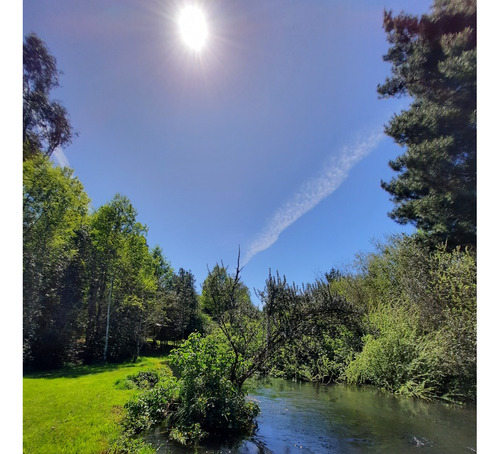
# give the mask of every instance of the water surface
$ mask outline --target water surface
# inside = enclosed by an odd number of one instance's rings
[[[180,447],[168,442],[161,429],[157,429],[148,435],[147,440],[159,447],[158,453],[184,454],[188,453],[255,454],[259,453],[294,454],[298,453],[325,454],[363,453],[398,454],[409,452],[443,454],[471,453],[476,451],[476,411],[474,407],[466,407],[438,402],[430,402],[393,395],[371,387],[355,387],[343,385],[317,385],[309,383],[299,383],[275,379],[251,381],[249,393],[251,399],[259,403],[261,411],[257,419],[258,426],[253,436],[221,446],[201,445],[197,448]]]

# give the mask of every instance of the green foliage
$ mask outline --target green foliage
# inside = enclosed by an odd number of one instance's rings
[[[111,447],[105,454],[154,454],[158,451],[150,444],[146,443],[144,440],[132,438],[128,436],[122,435],[113,443]]]
[[[222,265],[216,264],[212,270],[210,270],[208,275],[202,286],[201,304],[202,310],[213,318],[217,320],[234,310],[238,309],[243,312],[256,312],[252,305],[249,290],[242,282],[229,274],[227,268]]]
[[[389,215],[401,224],[411,223],[421,231],[423,239],[429,244],[434,245],[445,242],[452,248],[458,245],[475,245],[476,241],[476,58],[476,0],[440,0],[435,2],[432,13],[419,18],[402,13],[394,17],[391,12],[385,12],[384,25],[391,46],[384,60],[392,63],[392,77],[377,89],[382,97],[409,95],[414,100],[409,109],[394,116],[386,127],[386,133],[400,145],[406,147],[406,152],[388,164],[398,175],[389,182],[383,182],[382,187],[391,194],[395,207]]]
[[[128,379],[146,387],[145,391],[135,397],[125,405],[126,414],[122,422],[124,433],[130,437],[150,428],[155,424],[164,423],[168,425],[170,438],[182,444],[192,444],[208,436],[215,438],[248,433],[253,429],[255,417],[259,410],[255,403],[246,401],[244,393],[229,380],[233,352],[223,343],[211,335],[203,339],[199,333],[192,333],[181,347],[170,354],[169,361],[175,368],[178,378],[173,377],[170,373],[161,370],[141,372]]]
[[[357,304],[364,305],[366,312],[366,334],[363,338],[363,349],[347,367],[343,376],[347,381],[355,383],[370,383],[399,393],[423,397],[441,398],[456,401],[474,400],[476,392],[476,278],[477,272],[475,256],[471,251],[458,249],[448,252],[444,246],[431,251],[422,246],[417,238],[394,238],[377,253],[366,256],[358,263],[363,273],[353,278],[353,284],[344,286],[346,293],[357,297]]]
[[[170,369],[163,367],[162,368],[148,369],[149,370],[140,371],[136,374],[130,375],[126,377],[126,379],[117,381],[115,385],[121,389],[150,389],[154,387],[159,383],[164,381],[168,379],[172,376]]]
[[[168,279],[159,282],[157,298],[158,303],[156,317],[156,327],[153,331],[154,339],[161,341],[172,341],[177,342],[184,339],[192,332],[204,332],[208,321],[200,309],[199,298],[195,288],[195,278],[191,271],[180,268],[177,273],[169,273]]]
[[[342,295],[336,289],[343,278],[336,269],[325,274],[326,282],[319,280],[300,289],[293,285],[287,285],[285,280],[278,278],[268,280],[264,311],[271,316],[267,332],[268,339],[283,339],[283,344],[273,356],[272,365],[269,371],[272,375],[302,380],[328,382],[338,380],[347,364],[361,347],[362,323],[362,313]]]
[[[101,207],[91,215],[82,251],[84,266],[84,278],[87,285],[87,289],[84,301],[87,310],[85,344],[85,358],[88,363],[102,358],[117,360],[139,355],[141,348],[154,321],[150,316],[156,301],[157,279],[156,275],[157,267],[147,245],[146,236],[147,228],[136,220],[137,212],[128,199],[121,195],[116,195],[111,202]],[[106,349],[106,337],[108,342]]]
[[[234,352],[211,336],[203,338],[198,334],[192,334],[184,344],[170,355],[170,362],[177,369],[180,376],[178,383],[179,395],[179,403],[172,420],[174,426],[177,430],[175,438],[194,441],[207,435],[223,437],[230,433],[235,434],[246,433],[253,429],[254,419],[258,412],[258,407],[255,403],[246,401],[243,391],[232,383],[230,379],[234,356]]]
[[[126,415],[122,422],[125,432],[131,434],[136,434],[148,429],[157,424],[165,420],[169,414],[171,404],[177,392],[175,379],[170,378],[157,383],[154,387],[143,392],[141,394],[125,404]]]
[[[57,367],[70,360],[78,351],[77,341],[80,331],[79,319],[83,289],[80,279],[80,265],[78,255],[78,232],[85,223],[89,203],[89,199],[81,184],[70,169],[56,167],[49,159],[42,156],[36,156],[23,163],[23,298],[24,302],[23,323],[23,359],[26,367]]]
[[[138,388],[145,389],[149,389],[154,387],[160,380],[160,375],[158,371],[152,370],[147,371],[141,371],[136,375],[129,378],[135,383]]]
[[[38,369],[58,367],[66,363],[77,363],[83,359],[88,363],[103,359],[118,360],[138,356],[148,336],[157,326],[162,292],[171,282],[173,274],[170,266],[158,248],[150,252],[146,239],[147,228],[136,220],[137,212],[126,197],[119,195],[89,215],[89,199],[78,179],[74,178],[72,170],[55,166],[48,158],[38,154],[23,163],[23,280],[24,302],[23,325],[23,359],[24,367]],[[197,302],[193,278],[191,299]]]
[[[409,371],[410,365],[418,357],[418,343],[419,339],[417,331],[418,321],[417,317],[404,307],[380,307],[377,312],[371,314],[370,319],[371,325],[376,334],[368,334],[363,338],[364,348],[349,365],[344,372],[347,381],[353,383],[369,383],[393,391],[397,391],[410,380]]]
[[[340,275],[333,279],[333,275],[329,274],[330,278],[328,283],[319,281],[312,285],[306,286],[301,295],[302,305],[299,312],[300,322],[295,324],[295,328],[273,360],[273,367],[270,371],[272,375],[309,381],[331,382],[339,379],[347,365],[361,348],[362,320],[360,311],[334,290],[334,283],[339,281]]]
[[[234,276],[229,274],[226,267],[217,265],[210,271],[203,284],[201,299],[201,304],[204,312],[208,314],[213,320],[218,329],[214,329],[214,335],[218,336],[219,342],[225,343],[227,348],[231,350],[229,379],[236,387],[241,388],[246,379],[250,377],[266,360],[266,351],[268,347],[264,332],[264,320],[261,313],[251,302],[249,291],[240,279],[239,263]]]
[[[49,98],[51,90],[59,85],[58,74],[56,63],[56,59],[51,55],[44,42],[34,33],[26,34],[23,46],[23,141],[24,145],[23,150],[25,159],[41,154],[49,157],[57,147],[67,145],[71,143],[74,132],[69,121],[69,116],[65,108],[57,102]]]
[[[352,332],[348,330],[345,326],[341,326],[334,338],[325,332],[319,332],[309,336],[305,335],[286,344],[274,357],[269,373],[273,376],[304,381],[329,383],[333,381],[340,380],[346,367],[361,347],[360,339]]]

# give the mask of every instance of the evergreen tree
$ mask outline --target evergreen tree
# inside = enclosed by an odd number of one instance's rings
[[[180,268],[177,274],[173,275],[172,289],[178,303],[179,304],[178,309],[183,330],[182,337],[187,338],[191,333],[201,329],[199,302],[198,295],[195,288],[195,279],[193,273],[182,268]]]
[[[475,0],[435,0],[432,12],[419,18],[402,13],[396,16],[386,11],[384,15],[384,26],[391,47],[384,59],[392,64],[392,76],[377,88],[383,98],[407,95],[414,99],[408,109],[393,117],[386,127],[386,133],[395,139],[396,143],[406,148],[405,152],[388,164],[398,175],[389,182],[382,182],[382,186],[392,197],[395,207],[388,215],[401,224],[414,224],[431,245],[446,241],[450,247],[457,245],[475,245],[476,239],[476,6]]]

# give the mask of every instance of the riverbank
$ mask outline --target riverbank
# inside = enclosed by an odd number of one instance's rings
[[[105,452],[120,434],[120,428],[118,423],[122,416],[123,406],[137,391],[136,389],[125,389],[115,386],[117,382],[141,370],[160,366],[164,359],[160,357],[142,357],[135,363],[112,364],[74,367],[47,372],[27,375],[23,378],[23,451],[30,454],[45,453],[75,453],[79,454]]]
[[[436,401],[431,401],[396,395],[371,386],[357,386],[341,384],[324,385],[312,383],[270,378],[250,379],[246,386],[250,399],[258,403],[261,411],[257,417],[257,430],[250,436],[217,443],[204,440],[197,446],[181,446],[168,440],[168,433],[161,427],[156,427],[145,434],[145,440],[157,448],[157,454],[246,454],[250,453],[329,454],[336,453],[359,454],[386,454],[419,452],[423,449],[427,453],[445,454],[470,453],[477,452],[476,431],[476,409],[474,405],[459,405]]]
[[[262,410],[258,417],[258,429],[254,435],[231,446],[204,446],[207,452],[254,452],[260,445],[274,453],[286,448],[293,452],[327,453],[334,448],[339,452],[391,452],[423,446],[434,452],[475,452],[476,413],[474,408],[402,397],[370,387],[359,387],[344,385],[329,386],[267,378],[248,382],[247,388],[252,400],[258,402]],[[128,375],[136,375],[139,371],[163,366],[164,357],[143,357],[135,363],[114,364],[76,367],[24,376],[24,419],[23,447],[25,453],[105,453],[121,433],[119,422],[123,414],[123,405],[139,391],[122,386]],[[146,441],[155,445],[159,452],[190,453],[193,449],[171,443],[155,429],[146,437]]]

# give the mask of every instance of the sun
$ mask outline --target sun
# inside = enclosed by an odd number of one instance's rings
[[[187,47],[196,52],[200,52],[206,45],[208,37],[208,27],[204,12],[199,7],[192,5],[184,7],[180,12],[178,19],[178,22],[180,33],[182,40]]]

